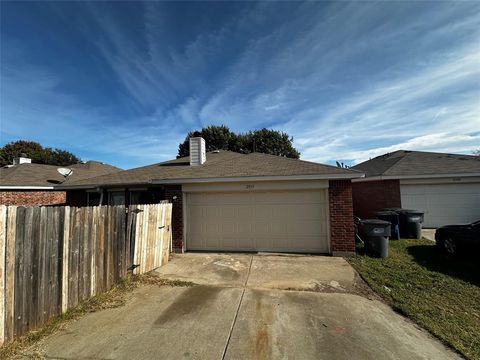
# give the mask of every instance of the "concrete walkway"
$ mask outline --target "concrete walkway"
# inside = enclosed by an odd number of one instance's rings
[[[436,229],[422,229],[422,237],[428,240],[435,241],[435,235]]]
[[[158,270],[159,276],[171,279],[189,280],[201,285],[191,287],[145,286],[134,291],[125,306],[90,314],[67,326],[65,330],[47,338],[26,352],[28,357],[36,353],[48,358],[75,359],[356,359],[453,359],[460,358],[426,332],[393,311],[383,303],[360,295],[358,280],[353,270],[344,259],[312,256],[294,256],[206,254],[175,255],[169,264]]]

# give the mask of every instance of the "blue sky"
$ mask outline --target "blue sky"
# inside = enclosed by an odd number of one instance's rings
[[[1,2],[1,110],[1,144],[21,138],[38,141],[45,146],[65,148],[86,160],[96,159],[126,168],[157,162],[175,157],[178,145],[189,131],[211,124],[224,124],[237,132],[265,127],[285,131],[292,135],[302,159],[330,163],[336,160],[354,163],[397,149],[468,153],[480,147],[480,2],[412,2],[41,2]]]

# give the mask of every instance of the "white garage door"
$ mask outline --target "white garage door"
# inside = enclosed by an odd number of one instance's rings
[[[326,190],[307,191],[258,192],[202,193],[187,193],[186,246],[188,250],[259,251],[325,253],[329,253],[327,216],[328,200]]]
[[[466,223],[480,219],[480,183],[472,183],[470,184],[457,184],[401,185],[401,199],[403,208],[414,209],[425,211],[425,220],[423,226],[435,228],[444,225],[460,223]]]

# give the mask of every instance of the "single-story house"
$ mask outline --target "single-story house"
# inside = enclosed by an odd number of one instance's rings
[[[379,156],[352,167],[365,173],[365,178],[353,179],[353,198],[355,215],[364,218],[370,218],[375,217],[375,213],[383,208],[400,207],[424,211],[424,228],[436,228],[447,224],[466,223],[480,219],[480,156],[400,150]]]
[[[58,172],[59,166],[32,163],[30,158],[24,157],[15,158],[13,164],[0,168],[0,205],[56,205],[66,203],[66,192],[54,188],[61,183],[67,184],[71,181],[82,180],[87,178],[111,173],[119,171],[120,169],[111,165],[95,161],[91,161],[75,164],[67,167],[73,171],[66,179]]]
[[[129,204],[150,203],[169,199],[173,204],[173,249],[178,252],[189,250],[224,251],[259,251],[346,254],[355,252],[351,180],[364,175],[358,171],[283,157],[257,153],[244,154],[222,150],[206,153],[204,139],[193,137],[190,141],[190,156],[89,179],[73,181],[60,187],[67,191],[67,204],[80,206],[86,205],[94,192],[100,204]]]

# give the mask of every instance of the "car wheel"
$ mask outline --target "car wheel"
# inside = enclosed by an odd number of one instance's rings
[[[443,247],[446,252],[450,254],[455,254],[457,251],[457,247],[455,241],[450,237],[448,237],[443,240]]]

